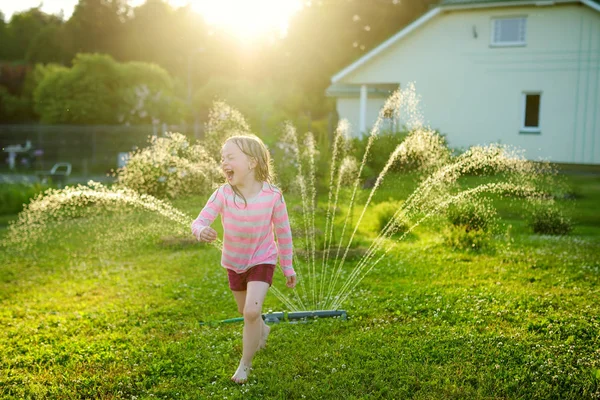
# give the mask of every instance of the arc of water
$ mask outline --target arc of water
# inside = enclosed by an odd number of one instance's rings
[[[309,176],[310,198],[308,199],[308,213],[310,232],[310,245],[311,243],[310,263],[312,267],[313,285],[313,303],[315,308],[317,308],[317,294],[316,257],[316,246],[315,223],[316,192],[315,175],[316,174],[315,167],[315,155],[316,151],[314,138],[312,134],[308,132],[306,139],[306,150],[309,160]]]
[[[406,217],[412,208],[419,204],[430,192],[437,182],[443,182],[448,183],[453,182],[463,173],[468,172],[474,168],[479,168],[490,164],[503,167],[514,172],[524,173],[530,171],[531,165],[524,160],[518,159],[507,158],[504,152],[496,146],[488,146],[490,147],[478,149],[484,153],[493,157],[473,157],[471,150],[464,154],[454,164],[443,167],[423,182],[418,187],[399,210],[393,216],[370,246],[367,252],[360,261],[349,277],[354,277],[356,271],[362,270],[364,264],[368,263],[376,252],[380,250],[384,239],[390,236],[397,230],[398,222],[401,219],[406,222]]]
[[[404,215],[403,208],[400,208],[388,222],[375,239],[370,245],[365,254],[351,273],[348,279],[351,279],[356,273],[356,271],[360,270],[364,265],[368,263],[381,248],[383,246],[384,240],[388,238],[397,231],[398,220],[407,221],[407,219]],[[332,297],[335,299],[339,297],[339,295]],[[344,289],[345,285],[344,284],[340,290]],[[333,305],[329,306],[333,308]]]
[[[302,307],[297,310],[307,310],[306,306],[302,298],[299,294],[297,290],[294,290],[294,294],[299,305]],[[295,252],[293,254],[294,265],[298,265],[301,263],[300,262]],[[297,277],[298,281],[302,282],[303,278],[299,273],[297,273]]]
[[[344,238],[345,232],[355,199],[357,190],[364,166],[366,163],[368,155],[373,143],[379,132],[383,119],[387,117],[390,113],[390,110],[397,110],[402,95],[398,89],[388,99],[380,111],[377,119],[371,131],[359,170],[354,185],[348,212],[345,219],[336,256],[336,260],[338,259]],[[343,264],[337,261],[335,266],[336,270],[330,282],[326,303],[329,302],[333,289],[337,283]],[[350,239],[347,250],[351,244],[351,240]]]
[[[397,231],[398,223],[400,220],[405,221],[409,221],[405,216],[404,208],[399,208],[392,218],[388,221],[383,229],[369,247],[367,251],[353,270],[344,284],[340,289],[338,295],[333,297],[335,303],[340,296],[339,293],[343,293],[352,280],[377,253],[383,246],[385,239],[387,239]],[[403,236],[412,230],[407,230]],[[332,303],[331,307],[333,307]]]
[[[271,286],[270,290],[271,290],[278,299],[291,311],[298,311],[299,309],[297,303],[295,303],[287,296],[280,291],[274,286]]]
[[[516,158],[509,158],[506,153],[506,149],[497,145],[490,145],[485,147],[475,147],[468,150],[458,157],[457,161],[452,164],[444,166],[437,171],[420,184],[416,190],[407,198],[404,204],[407,210],[418,205],[436,188],[442,184],[446,185],[456,182],[461,175],[471,172],[476,169],[491,165],[504,171],[508,171],[522,175],[532,174],[532,165],[525,160]]]
[[[287,122],[285,125],[285,136],[286,140],[291,141],[295,159],[298,166],[299,173],[298,174],[298,184],[300,187],[303,211],[304,235],[304,241],[307,254],[309,254],[310,244],[308,225],[306,217],[307,213],[306,204],[306,200],[307,196],[306,191],[306,186],[303,173],[302,161],[298,144],[296,130],[291,123]],[[300,287],[303,293],[306,293],[304,281],[303,279],[298,279]],[[299,267],[297,273],[300,278],[300,271]],[[298,266],[295,262],[294,264]]]
[[[384,178],[391,167],[401,153],[403,149],[403,145],[399,144],[390,156],[386,164],[380,173],[374,185],[364,206],[353,231],[351,235],[346,248],[339,265],[341,270],[346,258],[352,242],[360,224],[373,197],[376,191],[382,183]]]
[[[77,201],[83,201],[87,204],[91,202],[103,205],[122,203],[136,207],[140,207],[157,213],[181,225],[187,225],[192,218],[150,195],[141,195],[126,188],[110,191],[99,183],[90,181],[87,186],[81,185],[58,190],[50,189],[40,195],[19,214],[17,221],[11,224],[10,230],[13,234],[20,229],[25,229],[28,233],[32,233],[31,224],[35,223],[39,225],[53,217],[54,212],[67,205],[75,205]]]
[[[329,227],[329,231],[327,235],[329,239],[328,240],[328,246],[326,250],[326,259],[325,261],[326,269],[328,269],[329,263],[330,248],[333,243],[334,223],[339,196],[341,188],[342,176],[344,172],[343,170],[344,166],[342,164],[338,172],[337,182],[335,191],[333,211],[331,217],[331,221]],[[328,276],[325,272],[322,279],[323,283],[323,289],[325,286],[325,281]],[[330,282],[331,284],[331,277]]]
[[[333,231],[333,224],[336,212],[338,198],[341,185],[341,169],[337,165],[338,151],[340,143],[348,129],[348,120],[343,120],[338,123],[333,147],[328,198],[328,202],[326,212],[326,225],[324,235],[324,239],[322,263],[321,269],[322,273],[320,281],[319,299],[319,303],[321,303],[323,299],[323,294],[325,278],[327,276],[329,253],[329,245],[332,241]],[[335,202],[333,205],[333,210],[331,210],[332,204],[333,187],[336,173],[336,169],[338,173],[337,186],[335,192]],[[329,233],[330,227],[331,229],[331,233]]]
[[[440,169],[422,183],[418,187],[405,202],[402,207],[398,210],[373,242],[366,253],[352,272],[350,276],[354,276],[355,272],[362,269],[364,264],[369,262],[376,252],[380,250],[384,239],[390,236],[397,230],[398,222],[401,218],[405,222],[407,221],[406,217],[414,207],[424,200],[439,182],[450,183],[454,182],[463,173],[468,172],[474,168],[478,168],[484,165],[488,165],[492,161],[489,157],[485,158],[475,157],[472,156],[473,150],[469,150],[460,157],[458,161]],[[494,156],[493,163],[504,166],[510,165],[510,169],[521,172],[522,169],[528,170],[528,164],[522,162],[523,160],[506,158],[504,152],[498,152],[499,149],[495,146],[488,146],[490,147],[479,149],[486,153]]]
[[[345,233],[353,207],[358,186],[364,165],[365,165],[367,157],[373,142],[376,135],[371,134],[369,137],[361,165],[357,177],[353,186],[353,190],[350,202],[338,244],[336,254],[334,266],[335,271],[332,275],[330,279],[325,302],[327,303],[331,295],[333,288],[337,282],[341,269],[337,261],[341,250]]]
[[[354,289],[375,266],[395,247],[397,242],[399,242],[403,239],[422,222],[434,215],[441,210],[453,203],[462,200],[467,197],[471,197],[484,192],[505,192],[510,190],[515,191],[520,191],[530,196],[533,196],[539,193],[534,188],[505,183],[491,183],[478,186],[461,192],[440,203],[406,231],[399,239],[385,250],[385,252],[373,263],[369,267],[357,280],[360,271],[355,272],[352,277],[348,279],[343,287],[338,294],[337,299],[332,305],[333,309],[340,307]]]

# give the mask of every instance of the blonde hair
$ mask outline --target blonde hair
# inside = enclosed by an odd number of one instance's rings
[[[268,183],[272,186],[274,179],[273,166],[269,151],[263,141],[257,136],[250,134],[230,136],[224,143],[232,142],[237,145],[240,150],[247,156],[256,162],[255,173],[255,178],[259,181]],[[245,197],[239,192],[237,188],[232,185],[232,187],[235,193],[244,199],[245,204],[247,205]]]

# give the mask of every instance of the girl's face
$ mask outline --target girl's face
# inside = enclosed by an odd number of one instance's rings
[[[254,168],[256,164],[251,158],[241,151],[237,144],[232,141],[227,141],[222,149],[221,167],[229,183],[234,186],[243,186],[250,183],[254,180]]]

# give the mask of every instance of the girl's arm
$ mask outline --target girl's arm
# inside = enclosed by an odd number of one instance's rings
[[[220,187],[213,193],[207,202],[205,206],[199,214],[197,218],[192,222],[191,227],[192,232],[196,238],[200,239],[200,235],[205,228],[209,227],[216,218],[222,211],[223,207],[223,195]]]
[[[273,216],[272,220],[277,238],[279,253],[279,261],[284,274],[287,277],[295,275],[295,272],[292,265],[293,250],[291,230],[286,205],[282,195],[279,202],[277,202],[274,208]]]

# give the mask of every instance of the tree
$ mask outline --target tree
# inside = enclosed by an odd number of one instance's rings
[[[34,91],[35,108],[43,123],[58,124],[105,124],[167,122],[178,122],[182,115],[182,107],[173,96],[174,83],[166,71],[158,66],[144,63],[118,63],[111,56],[99,54],[79,54],[73,61],[73,68],[57,67],[41,72],[44,77]]]
[[[118,43],[123,37],[123,27],[126,20],[129,9],[125,0],[79,0],[70,19],[66,23],[66,35],[72,39],[70,54],[85,53],[105,53],[114,56],[118,56]]]
[[[9,60],[25,60],[28,49],[31,44],[44,28],[51,26],[59,26],[63,23],[61,17],[44,13],[37,7],[19,13],[15,13],[6,27],[7,31],[7,40],[6,44],[2,46],[7,53],[6,58]]]
[[[64,25],[54,24],[49,24],[40,30],[30,43],[25,54],[25,59],[30,63],[60,63],[66,65],[70,61],[70,57],[68,47],[69,40],[66,34]]]
[[[4,14],[0,10],[0,45],[0,60],[8,60],[9,50],[8,52],[9,47],[5,44],[9,43],[9,37],[6,23],[4,19],[5,18]]]
[[[137,62],[130,62],[121,65],[123,78],[127,85],[123,91],[123,110],[118,117],[119,123],[130,123],[134,124],[167,122],[174,123],[181,121],[185,116],[188,109],[181,99],[177,98],[174,94],[175,83],[166,70],[156,64]]]

